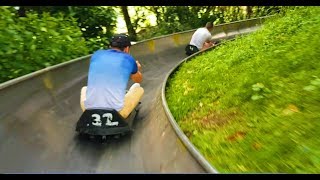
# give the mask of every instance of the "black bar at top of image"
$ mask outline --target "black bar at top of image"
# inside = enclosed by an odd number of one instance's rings
[[[166,6],[206,6],[210,5],[217,6],[274,6],[309,6],[320,5],[320,1],[314,0],[2,0],[0,5],[19,6],[27,6],[31,5],[36,6],[120,6],[124,5],[129,6],[159,6],[157,5]]]

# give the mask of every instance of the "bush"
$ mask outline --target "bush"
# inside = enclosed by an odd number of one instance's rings
[[[0,83],[13,79],[38,70],[88,54],[88,50],[86,46],[85,41],[75,19],[69,17],[65,18],[62,14],[58,17],[51,17],[48,13],[44,13],[40,18],[36,13],[28,13],[26,17],[16,17],[12,10],[12,7],[0,7],[0,27],[1,31],[0,36],[0,69],[1,73],[0,78]]]

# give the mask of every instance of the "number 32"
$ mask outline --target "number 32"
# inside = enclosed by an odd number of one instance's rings
[[[110,113],[106,113],[102,115],[102,117],[107,119],[106,122],[106,124],[104,125],[109,126],[118,126],[119,123],[117,122],[112,122],[111,120],[113,119],[113,115]],[[101,117],[99,114],[92,114],[92,117],[95,119],[92,121],[92,125],[96,126],[100,126],[100,128],[102,124]]]

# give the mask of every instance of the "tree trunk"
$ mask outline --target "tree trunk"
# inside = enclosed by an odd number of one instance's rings
[[[252,13],[253,13],[252,8],[251,6],[247,6],[246,11],[247,11],[247,15],[248,19],[251,17]]]
[[[236,6],[236,13],[237,21],[243,19],[241,17],[240,10],[240,6]]]
[[[204,17],[208,17],[211,15],[209,15],[211,11],[212,6],[209,6],[205,7],[206,10],[204,14]]]
[[[122,11],[124,18],[130,38],[132,41],[136,41],[137,40],[137,36],[135,31],[130,20],[130,17],[128,11],[127,6],[121,6]]]
[[[26,17],[26,10],[24,6],[19,6],[18,13],[19,17]]]

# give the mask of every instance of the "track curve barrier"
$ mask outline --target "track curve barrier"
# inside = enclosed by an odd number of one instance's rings
[[[75,134],[75,124],[81,115],[80,102],[80,90],[87,82],[88,67],[91,55],[84,56],[64,63],[49,67],[27,75],[0,84],[0,172],[5,173],[73,172],[100,173],[128,173],[132,172],[147,173],[218,173],[197,155],[190,147],[168,114],[168,108],[163,106],[161,89],[166,76],[182,59],[186,58],[184,50],[195,30],[182,32],[155,38],[139,42],[132,46],[131,53],[141,63],[144,76],[143,86],[145,90],[141,108],[138,115],[134,134],[120,141],[112,141],[100,144],[78,140]],[[213,32],[213,39],[229,39],[236,35],[255,31],[266,18],[257,18],[250,20],[218,25]]]

